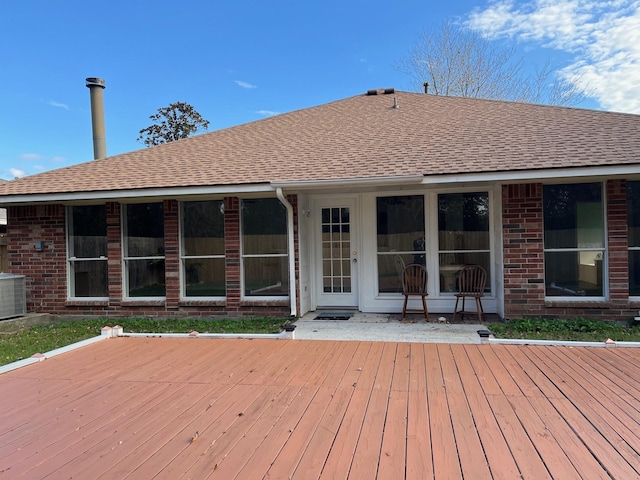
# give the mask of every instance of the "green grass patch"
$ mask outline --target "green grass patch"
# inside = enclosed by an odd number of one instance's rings
[[[503,323],[495,323],[488,326],[496,338],[578,341],[588,341],[603,342],[609,338],[616,341],[631,341],[636,342],[640,341],[640,325],[632,326],[616,322],[588,319],[554,319],[527,318],[510,320]]]
[[[111,319],[76,320],[32,326],[18,331],[0,333],[0,365],[11,363],[31,356],[36,353],[44,353],[80,341],[100,335],[102,327],[107,326],[121,325],[126,333],[188,333],[195,330],[201,333],[279,333],[289,321],[288,319],[264,317],[258,318],[224,319],[164,319],[136,318],[118,319],[116,323]]]

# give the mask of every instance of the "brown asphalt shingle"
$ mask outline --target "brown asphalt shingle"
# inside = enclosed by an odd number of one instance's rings
[[[634,115],[579,109],[399,92],[386,95],[361,95],[174,142],[30,176],[0,185],[0,198],[11,195],[109,191],[152,188],[254,184],[287,181],[369,178],[411,175],[428,175],[516,171],[573,167],[640,165],[640,115]],[[395,97],[400,108],[392,108]]]

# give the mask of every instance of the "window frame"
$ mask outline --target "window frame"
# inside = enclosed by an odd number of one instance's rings
[[[637,189],[636,195],[640,195],[640,180],[628,180],[627,185],[627,233],[632,229],[631,220],[629,215],[630,203],[629,193],[631,184],[635,185]],[[637,245],[632,246],[628,240],[627,245],[628,252],[627,255],[627,263],[629,269],[631,265],[631,256],[632,252],[636,252],[640,252],[640,238]],[[629,274],[628,285],[629,293],[629,297],[630,301],[636,302],[640,301],[640,294],[635,295],[631,293],[631,277]],[[640,201],[638,201],[639,206],[640,205]],[[636,254],[640,256],[640,253]]]
[[[489,189],[476,189],[472,188],[463,190],[439,191],[434,193],[433,208],[433,215],[432,226],[434,224],[432,240],[434,242],[436,254],[434,259],[435,265],[437,295],[442,298],[453,298],[455,295],[455,290],[444,290],[445,287],[441,281],[444,277],[441,269],[443,265],[452,265],[450,264],[441,264],[441,255],[488,254],[488,264],[485,268],[487,275],[487,281],[484,294],[490,297],[494,295],[495,278],[493,269],[495,248],[494,247],[495,238],[494,229],[494,217],[493,190]],[[486,195],[488,208],[487,218],[488,222],[486,233],[488,237],[488,247],[483,249],[449,249],[441,250],[440,239],[440,213],[439,208],[441,195]],[[455,270],[454,277],[456,276],[459,270]],[[473,231],[471,230],[462,230],[462,232]],[[445,281],[452,281],[448,279]]]
[[[151,301],[166,301],[166,251],[165,238],[163,234],[163,255],[149,256],[131,256],[127,255],[129,246],[128,223],[128,214],[127,210],[130,205],[152,204],[158,204],[162,207],[163,215],[163,231],[164,233],[164,205],[162,201],[157,202],[146,202],[122,204],[121,215],[122,270],[122,293],[124,301],[138,301],[142,302]],[[165,272],[164,279],[165,295],[161,296],[130,296],[129,275],[129,263],[132,261],[139,261],[141,260],[162,260],[165,264]]]
[[[241,198],[239,202],[239,235],[240,267],[241,300],[249,302],[260,302],[286,300],[290,300],[290,294],[284,295],[246,295],[245,260],[251,258],[286,258],[287,271],[286,288],[288,292],[290,280],[288,277],[289,267],[289,246],[288,237],[289,233],[288,218],[286,208],[277,197],[261,197],[257,198]],[[285,223],[285,227],[286,253],[260,254],[248,254],[244,252],[244,227],[245,229],[243,214],[244,202],[247,200],[271,200],[275,200],[282,206]]]
[[[593,182],[568,182],[546,183],[543,186],[542,203],[542,237],[544,284],[545,301],[556,302],[593,302],[606,301],[609,294],[608,283],[608,243],[607,206],[606,183],[601,181],[595,181]],[[546,248],[545,208],[544,190],[546,186],[561,185],[579,185],[600,184],[600,205],[602,213],[602,247],[566,247]],[[598,296],[580,295],[563,295],[553,296],[547,294],[547,278],[546,253],[571,253],[573,252],[577,253],[586,252],[602,252],[602,295]]]
[[[108,255],[108,245],[105,254],[98,257],[80,257],[72,256],[73,247],[71,239],[73,236],[73,208],[77,208],[101,206],[105,209],[105,232],[104,236],[106,244],[107,237],[106,214],[106,205],[100,204],[98,205],[78,205],[68,206],[65,208],[66,238],[67,247],[66,252],[67,276],[67,299],[70,301],[104,301],[109,299],[108,290],[109,292]],[[107,291],[107,295],[98,297],[92,296],[79,296],[75,295],[76,291],[75,274],[75,263],[80,262],[95,262],[104,262],[107,269],[107,274],[105,280],[105,286]]]
[[[184,301],[222,301],[226,300],[226,261],[224,270],[225,274],[224,282],[225,294],[214,296],[213,295],[201,296],[187,295],[187,281],[186,260],[209,259],[226,259],[226,237],[224,211],[224,200],[220,199],[213,199],[211,200],[185,201],[180,201],[180,250],[180,298]],[[223,254],[187,255],[185,253],[184,221],[185,217],[184,212],[184,208],[187,203],[202,203],[205,202],[219,202],[222,215],[223,245]]]
[[[387,194],[376,194],[373,199],[374,211],[374,227],[376,239],[374,243],[375,247],[375,298],[387,298],[402,297],[402,291],[401,284],[398,292],[382,292],[380,282],[380,257],[394,257],[394,262],[397,262],[399,268],[415,262],[405,262],[404,256],[423,256],[422,266],[427,267],[428,259],[428,251],[427,246],[429,245],[427,220],[428,216],[428,195],[423,192],[417,193],[394,192]],[[422,219],[423,229],[422,235],[423,243],[423,248],[411,250],[393,250],[381,251],[378,242],[378,237],[380,234],[378,230],[378,200],[382,198],[393,198],[396,197],[422,197],[423,221]],[[398,262],[397,257],[401,258],[402,262]],[[402,282],[400,274],[399,282]]]

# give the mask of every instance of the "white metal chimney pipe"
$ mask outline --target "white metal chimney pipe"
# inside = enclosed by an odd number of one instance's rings
[[[103,98],[103,90],[106,86],[105,80],[100,78],[92,77],[86,79],[86,85],[90,90],[91,109],[92,123],[93,139],[94,159],[103,158],[107,156]]]

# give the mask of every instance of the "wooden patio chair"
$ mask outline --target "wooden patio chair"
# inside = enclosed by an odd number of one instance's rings
[[[483,321],[483,309],[481,299],[483,297],[487,279],[486,271],[478,265],[469,265],[462,268],[459,272],[457,278],[457,284],[456,301],[454,309],[453,321],[455,322],[458,312],[464,318],[464,314],[476,314],[481,324]],[[465,298],[472,298],[475,299],[476,311],[465,311]],[[461,310],[457,310],[460,298],[462,298]]]
[[[419,313],[424,312],[425,319],[428,319],[428,311],[426,302],[428,277],[427,270],[423,265],[415,264],[409,264],[404,269],[402,275],[402,282],[404,301],[401,320],[404,320],[406,313]],[[410,296],[421,296],[422,306],[423,306],[422,310],[408,310],[407,307],[408,301]]]

